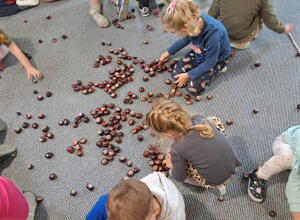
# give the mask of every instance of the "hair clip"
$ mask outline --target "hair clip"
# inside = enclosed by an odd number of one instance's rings
[[[176,6],[177,0],[172,0],[170,4],[167,9],[166,13],[169,15],[171,15],[175,10],[176,12]]]

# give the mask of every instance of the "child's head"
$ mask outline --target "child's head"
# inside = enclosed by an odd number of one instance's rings
[[[132,179],[128,179],[130,180],[123,181],[114,187],[110,192],[108,196],[106,204],[107,212],[108,219],[117,220],[131,220],[135,219],[142,220],[150,220],[155,219],[155,215],[153,215],[153,208],[154,210],[153,203],[154,198],[149,188],[146,184],[140,181]]]
[[[172,137],[173,134],[177,134],[184,135],[188,129],[192,129],[200,131],[200,136],[207,138],[214,136],[214,132],[206,120],[205,122],[200,124],[192,126],[191,118],[187,112],[178,104],[168,99],[161,98],[157,100],[152,104],[152,109],[147,113],[146,118],[146,122],[151,128],[155,132],[159,135],[163,135],[173,138],[171,139],[176,139],[176,137]]]
[[[191,0],[172,0],[170,4],[169,5],[164,7],[161,18],[161,23],[165,31],[175,34],[180,32],[184,29],[187,33],[188,35],[193,37],[198,35],[201,31],[199,27],[198,18],[199,20],[200,10],[198,6],[198,5]]]

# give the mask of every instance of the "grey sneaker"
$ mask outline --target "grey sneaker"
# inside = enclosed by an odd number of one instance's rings
[[[258,178],[256,174],[254,173],[256,173],[258,169],[254,169],[256,170],[252,170],[249,174],[248,190],[248,194],[252,200],[253,200],[260,203],[264,201],[266,197],[266,191],[265,186],[266,180]]]
[[[119,15],[118,20],[121,22],[127,19],[128,13],[128,6],[129,0],[118,0],[117,4],[118,8]]]

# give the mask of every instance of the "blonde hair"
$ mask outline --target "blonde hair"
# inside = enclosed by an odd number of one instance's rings
[[[210,138],[214,136],[214,131],[208,123],[209,122],[205,121],[203,123],[192,126],[191,118],[185,110],[179,105],[171,100],[160,98],[153,103],[151,111],[147,113],[146,118],[146,122],[151,128],[155,132],[159,135],[167,131],[174,131],[178,132],[182,134],[186,134],[187,130],[191,129],[195,130],[200,131],[200,136],[206,138]]]
[[[132,220],[134,219],[143,220],[147,218],[152,210],[152,206],[153,196],[148,186],[144,183],[140,181],[132,179],[123,181],[112,188],[107,198],[106,205],[108,219],[113,220]]]
[[[198,35],[201,31],[198,25],[197,20],[199,19],[200,11],[198,5],[191,0],[174,0],[172,1],[176,1],[175,6],[176,7],[172,10],[169,8],[172,3],[172,2],[168,5],[163,8],[161,19],[161,23],[167,32],[179,32],[182,28],[186,28],[189,35],[189,36],[194,37]]]

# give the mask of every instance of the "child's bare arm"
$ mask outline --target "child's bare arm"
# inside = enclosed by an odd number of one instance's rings
[[[28,60],[23,53],[13,41],[8,47],[9,51],[15,56],[24,67],[25,68],[27,73],[28,78],[29,80],[31,75],[32,76],[36,78],[40,78],[41,76],[40,72],[31,65]]]

